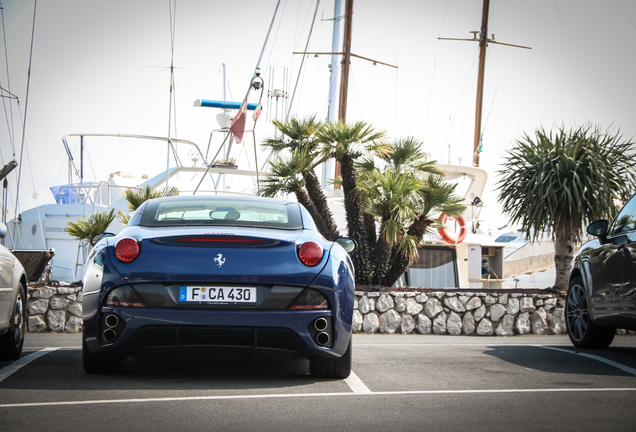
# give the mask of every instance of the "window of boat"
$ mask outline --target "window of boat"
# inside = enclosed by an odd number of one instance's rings
[[[425,247],[418,249],[419,254],[416,262],[411,265],[407,271],[406,276],[406,284],[410,286],[417,287],[442,289],[459,288],[456,261],[456,253],[454,249],[443,247]]]
[[[140,225],[153,227],[164,226],[189,226],[193,225],[206,226],[224,226],[278,228],[283,229],[301,229],[302,225],[299,207],[297,204],[276,201],[262,200],[213,199],[203,200],[195,198],[184,198],[178,199],[149,201],[143,214]]]

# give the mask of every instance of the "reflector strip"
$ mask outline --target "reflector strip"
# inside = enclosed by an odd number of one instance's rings
[[[106,305],[109,306],[113,306],[134,307],[145,307],[147,306],[143,303],[135,302],[127,302],[111,301],[107,301]]]

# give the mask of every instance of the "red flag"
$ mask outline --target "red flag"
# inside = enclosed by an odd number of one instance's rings
[[[232,121],[230,126],[230,130],[233,134],[238,144],[242,142],[245,130],[246,118],[247,104],[247,100],[244,100],[238,112]]]
[[[253,117],[254,122],[256,122],[260,116],[261,115],[262,107],[260,103],[259,102],[257,106],[255,109],[254,113],[252,117]]]

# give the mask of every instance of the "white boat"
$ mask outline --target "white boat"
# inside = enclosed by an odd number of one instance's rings
[[[440,289],[455,289],[503,288],[504,273],[503,264],[504,253],[502,244],[498,244],[481,226],[483,221],[479,217],[483,203],[481,199],[486,185],[487,173],[484,169],[469,166],[440,164],[436,167],[444,173],[446,181],[458,183],[457,193],[462,195],[466,209],[462,216],[453,222],[447,221],[446,228],[425,236],[420,246],[418,260],[407,269],[403,283],[410,286]]]
[[[128,204],[122,195],[125,189],[139,189],[147,186],[154,190],[176,187],[182,195],[198,193],[203,194],[241,193],[253,195],[257,193],[259,180],[266,177],[267,173],[258,171],[254,168],[245,168],[232,164],[228,152],[223,153],[222,163],[207,162],[206,156],[195,142],[180,139],[151,136],[123,134],[69,134],[62,139],[68,158],[68,183],[51,187],[56,202],[35,207],[22,212],[16,219],[9,222],[8,247],[12,249],[29,250],[53,249],[55,253],[50,262],[50,279],[73,282],[81,279],[88,246],[66,232],[67,224],[89,216],[98,211],[128,211]],[[123,156],[117,163],[121,166],[107,166],[101,162],[105,159],[95,155],[91,161],[95,174],[90,181],[84,173],[88,156],[92,152],[114,152]],[[117,233],[124,227],[116,217],[108,230]],[[211,133],[208,152],[214,132],[229,133],[228,129],[221,128]],[[169,164],[164,161],[168,152]],[[80,156],[76,152],[71,149],[79,149]],[[256,167],[256,159],[252,162]]]

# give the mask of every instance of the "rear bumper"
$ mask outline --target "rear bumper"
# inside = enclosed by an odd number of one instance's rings
[[[84,338],[88,349],[94,353],[114,353],[134,355],[157,349],[172,349],[185,350],[193,348],[247,349],[293,353],[302,357],[338,357],[345,353],[350,337],[350,326],[343,327],[332,315],[331,311],[285,311],[223,310],[197,310],[142,308],[125,308],[105,307],[98,314],[84,321]],[[316,329],[316,320],[325,317],[329,325],[325,330]],[[319,340],[318,334],[327,332],[329,336],[329,342],[325,344],[323,334]]]

